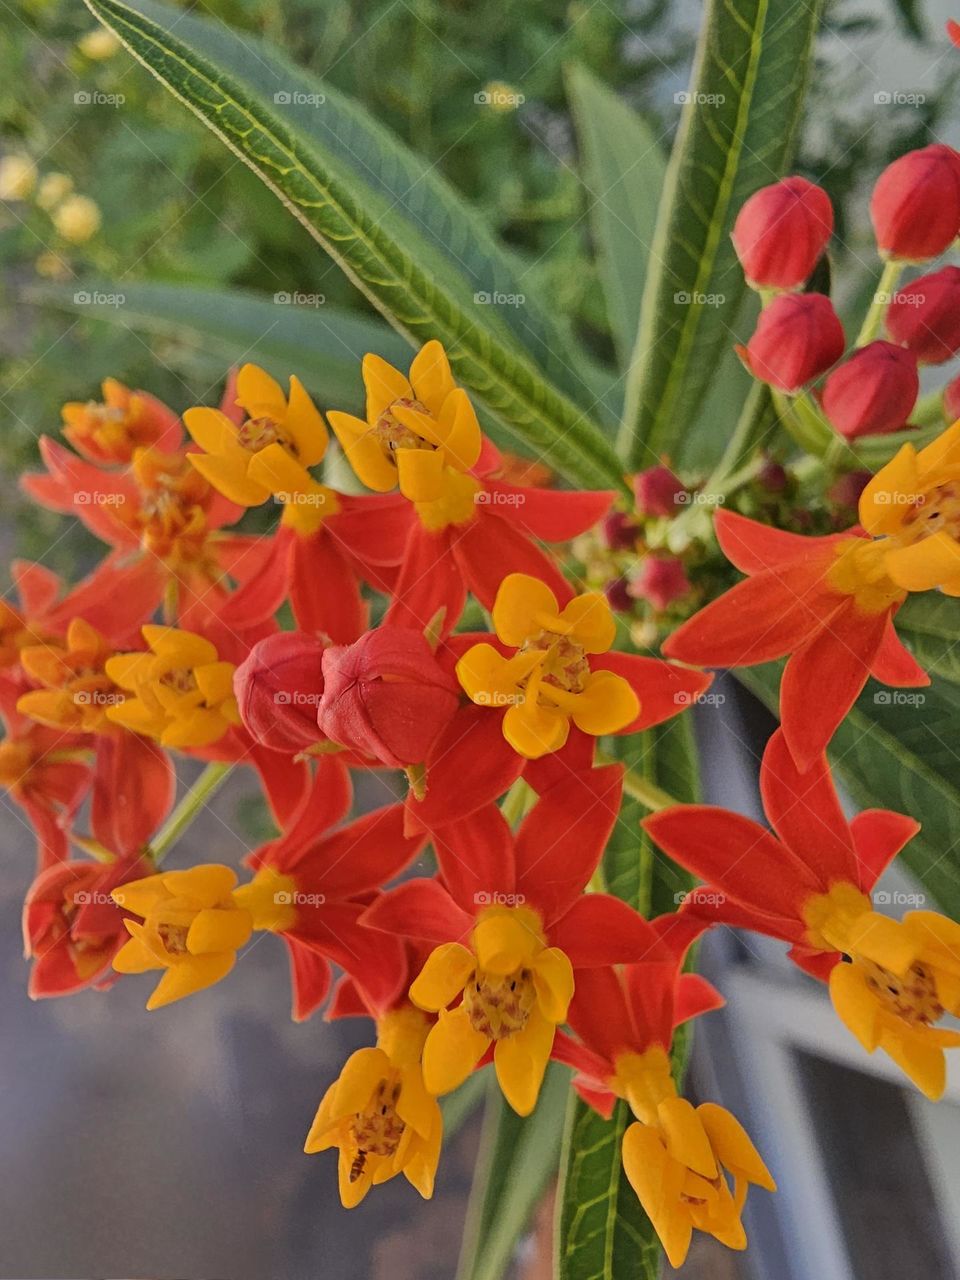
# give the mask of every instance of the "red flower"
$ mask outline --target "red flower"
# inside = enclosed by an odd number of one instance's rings
[[[828,376],[823,388],[822,405],[827,417],[838,432],[848,439],[898,430],[905,425],[916,402],[919,386],[916,356],[901,346],[878,340],[859,349]]]
[[[907,153],[891,163],[879,177],[871,198],[870,209],[879,251],[883,257],[919,262],[937,257],[948,248],[960,232],[960,155],[951,147],[938,143]]]
[[[181,444],[183,432],[179,417],[155,397],[144,391],[132,391],[115,379],[108,378],[102,383],[103,401],[71,402],[64,405],[62,411],[64,437],[82,454],[92,462],[109,465],[129,465],[136,448],[153,447],[166,452],[176,450]]]
[[[781,687],[781,718],[788,743],[801,769],[818,759],[870,676],[890,685],[914,687],[929,684],[929,678],[899,642],[891,620],[907,594],[883,575],[870,572],[875,557],[883,558],[883,543],[855,529],[826,537],[808,538],[763,525],[723,510],[715,516],[715,532],[727,558],[748,577],[688,620],[664,643],[664,652],[683,661],[719,667],[748,666],[789,655]]]
[[[622,900],[600,893],[583,894],[617,818],[622,788],[622,768],[608,765],[559,782],[542,796],[514,834],[499,809],[491,805],[433,835],[442,880],[414,879],[385,894],[365,913],[364,922],[391,935],[433,943],[435,948],[410,993],[415,1005],[440,1014],[424,1048],[424,1077],[428,1090],[437,1095],[454,1089],[492,1051],[498,1077],[510,1104],[522,1115],[533,1109],[558,1024],[563,1023],[579,971],[643,959],[658,943],[651,926]]]
[[[387,624],[366,633],[352,645],[327,648],[322,659],[324,687],[318,713],[319,729],[332,741],[354,749],[394,768],[405,768],[422,763],[458,708],[460,691],[457,682],[440,665],[433,650],[421,632]]]
[[[845,343],[843,328],[829,298],[818,293],[779,295],[760,314],[756,330],[746,346],[737,349],[749,372],[759,380],[788,393],[796,393],[824,372],[842,356]]]
[[[749,284],[758,288],[792,289],[802,284],[811,274],[833,232],[833,211],[829,197],[823,189],[798,176],[791,176],[759,190],[744,203],[737,217],[732,234],[733,243]]]
[[[917,278],[893,296],[886,315],[887,328],[893,340],[908,347],[922,364],[940,364],[950,359],[960,348],[960,267],[948,266],[934,273]]]
[[[108,973],[112,960],[129,936],[123,925],[124,914],[110,894],[124,883],[149,873],[149,865],[136,856],[108,863],[64,861],[49,867],[37,876],[26,895],[23,913],[25,957],[33,961],[27,992],[34,999],[68,995],[92,985],[98,988],[111,985],[116,977]]]
[[[325,648],[324,641],[311,634],[295,631],[277,633],[258,642],[234,672],[234,690],[243,724],[253,739],[264,746],[289,755],[306,750],[323,738],[317,724],[317,714],[324,686],[321,663]]]

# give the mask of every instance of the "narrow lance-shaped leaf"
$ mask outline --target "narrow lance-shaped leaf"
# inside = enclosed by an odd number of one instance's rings
[[[729,238],[736,213],[749,194],[780,177],[790,161],[821,3],[798,4],[795,0],[710,0],[701,32],[695,72],[670,163],[644,295],[640,325],[627,383],[621,449],[633,467],[648,465],[661,453],[670,452],[692,422],[722,352],[737,339],[732,329],[744,288],[743,277]]]
[[[503,308],[479,305],[469,281],[401,215],[400,194],[392,201],[365,183],[336,156],[282,113],[282,104],[271,103],[203,56],[186,41],[118,0],[87,0],[88,6],[160,80],[247,163],[400,331],[417,344],[434,337],[445,344],[458,379],[481,399],[514,436],[572,481],[589,486],[623,486],[620,464],[606,438],[569,396],[545,379],[498,313]],[[180,14],[170,13],[170,25],[176,27]]]

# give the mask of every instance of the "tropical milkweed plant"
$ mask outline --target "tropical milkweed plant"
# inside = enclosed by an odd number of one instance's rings
[[[500,1277],[559,1162],[554,1264],[559,1280],[634,1280],[683,1263],[695,1231],[744,1250],[744,1203],[777,1190],[760,1149],[730,1110],[684,1094],[687,1024],[721,1006],[724,995],[696,972],[696,941],[715,925],[750,928],[787,944],[791,961],[827,987],[837,1016],[867,1053],[882,1052],[930,1099],[945,1090],[945,1052],[960,1043],[960,879],[952,741],[960,695],[960,421],[958,382],[920,395],[919,366],[941,366],[960,350],[960,266],[938,264],[960,232],[960,154],[938,141],[902,155],[877,176],[871,199],[876,275],[862,314],[839,314],[830,295],[831,199],[790,169],[820,8],[787,0],[733,0],[707,4],[692,81],[669,160],[641,118],[581,67],[568,80],[617,368],[590,351],[537,289],[535,278],[431,167],[344,96],[255,38],[150,1],[86,0],[101,24],[258,177],[390,325],[333,308],[291,308],[280,321],[247,295],[214,314],[177,286],[124,286],[133,313],[263,352],[226,373],[221,400],[175,413],[150,393],[106,378],[101,402],[72,402],[23,489],[36,503],[79,519],[106,550],[87,577],[71,586],[37,563],[15,562],[16,599],[0,613],[1,781],[36,830],[38,868],[23,909],[32,996],[143,982],[153,1011],[226,980],[253,933],[273,933],[290,954],[293,1017],[363,1018],[370,1035],[333,1080],[317,1080],[317,1114],[304,1117],[305,1151],[326,1162],[348,1209],[399,1175],[430,1198],[456,1093],[488,1079],[487,1135],[461,1260],[461,1280]],[[759,771],[767,825],[699,800],[692,708],[714,699],[716,669],[727,668],[780,713]],[[277,833],[236,866],[164,859],[229,772],[238,767],[269,807]],[[899,856],[942,911],[878,912],[875,882]],[[353,816],[353,778],[381,777],[387,804]],[[199,780],[177,801],[175,761],[204,761]],[[833,767],[861,809],[851,820],[839,803]],[[31,177],[6,165],[7,192]],[[922,727],[901,709],[923,704]]]

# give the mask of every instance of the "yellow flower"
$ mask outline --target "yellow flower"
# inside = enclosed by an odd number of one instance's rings
[[[122,703],[106,708],[109,721],[154,739],[167,748],[202,748],[218,741],[230,728],[241,723],[233,690],[234,663],[219,661],[216,648],[208,639],[176,628],[148,624],[141,629],[150,650],[114,655],[104,664],[107,677],[130,695]]]
[[[37,179],[37,167],[31,158],[21,155],[8,155],[0,159],[0,199],[12,202],[27,199],[35,187]]]
[[[882,1048],[927,1097],[938,1099],[944,1091],[946,1076],[945,1049],[960,1045],[960,1033],[936,1027],[945,1013],[960,1014],[960,925],[932,911],[910,911],[898,922],[872,910],[870,900],[850,883],[835,883],[828,894],[815,895],[803,910],[812,946],[842,951],[850,963],[838,963],[831,972],[829,986],[832,1002],[839,1017],[869,1053]]]
[[[349,1057],[340,1075],[325,1093],[303,1148],[310,1154],[336,1147],[339,1151],[338,1176],[340,1196],[343,1206],[350,1209],[360,1203],[372,1186],[383,1183],[401,1173],[428,1200],[432,1195],[442,1139],[442,1116],[435,1098],[426,1090],[419,1059],[430,1023],[420,1011],[407,1007],[384,1014],[377,1022],[377,1047],[360,1049]]]
[[[429,1092],[439,1096],[450,1092],[467,1078],[492,1043],[496,1075],[506,1099],[519,1115],[528,1115],[535,1106],[557,1026],[565,1021],[574,985],[572,965],[564,952],[546,944],[539,915],[527,906],[484,908],[472,932],[470,947],[450,942],[434,949],[409,991],[413,1004],[440,1016],[428,1035],[423,1054],[424,1081]],[[452,1010],[446,1007],[462,992],[462,1001]]]
[[[637,718],[640,702],[626,679],[608,670],[590,670],[589,655],[607,653],[615,639],[616,623],[603,594],[590,592],[577,596],[561,611],[553,592],[540,580],[521,574],[510,574],[501,583],[491,614],[498,639],[517,651],[508,659],[490,644],[480,643],[467,650],[456,665],[458,680],[470,699],[478,705],[505,708],[503,735],[517,753],[533,760],[561,748],[567,740],[571,723],[593,737],[618,731]]]
[[[70,194],[73,188],[73,180],[69,175],[57,172],[53,172],[43,177],[37,189],[36,202],[41,208],[47,211],[51,210]]]
[[[903,591],[923,591],[937,586],[947,595],[960,596],[960,420],[918,453],[913,444],[905,444],[893,459],[874,476],[861,495],[859,513],[862,526],[881,541],[883,567],[890,580]]]
[[[21,653],[21,663],[27,674],[44,687],[26,692],[17,700],[17,711],[42,724],[70,731],[103,733],[111,729],[107,711],[124,702],[124,694],[105,673],[105,664],[113,654],[113,648],[89,623],[79,618],[71,621],[67,629],[65,645],[58,641],[24,647]]]
[[[254,364],[243,365],[237,379],[237,402],[247,416],[239,428],[219,409],[200,407],[187,410],[183,419],[191,436],[204,452],[189,454],[190,462],[219,492],[241,506],[258,506],[273,496],[284,503],[284,520],[307,532],[338,510],[336,493],[315,481],[308,469],[323,460],[329,436],[322,417],[299,380],[291,375],[289,397],[272,377]]]
[[[686,1258],[694,1228],[706,1232],[730,1248],[743,1250],[747,1243],[741,1216],[750,1183],[775,1191],[777,1186],[741,1123],[725,1108],[710,1102],[696,1107],[677,1095],[666,1051],[655,1045],[642,1054],[626,1053],[618,1056],[611,1088],[629,1103],[638,1120],[623,1135],[622,1158],[626,1175],[657,1233],[672,1267],[680,1267]],[[726,1175],[733,1178],[732,1192]]]
[[[63,201],[51,215],[54,226],[63,238],[74,244],[81,244],[92,238],[100,228],[102,220],[99,207],[91,198],[81,195],[72,195]]]
[[[362,373],[367,395],[365,421],[345,413],[330,411],[327,416],[358,478],[371,490],[384,493],[396,488],[413,503],[425,528],[435,530],[469,521],[476,515],[475,496],[481,487],[469,473],[479,460],[482,442],[479,423],[466,392],[455,384],[445,351],[438,341],[429,341],[411,363],[409,379],[378,356],[370,354],[364,357]]]
[[[157,1009],[210,986],[225,976],[234,966],[237,950],[249,940],[253,929],[251,913],[237,905],[232,893],[237,877],[230,867],[207,863],[187,870],[161,873],[122,885],[111,894],[119,906],[142,918],[142,923],[132,920],[123,921],[131,937],[113,960],[114,970],[127,975],[162,969],[163,975],[147,1003],[147,1010]]]

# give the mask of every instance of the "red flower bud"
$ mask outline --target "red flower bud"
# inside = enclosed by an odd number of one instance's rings
[[[891,163],[880,176],[874,188],[870,209],[879,251],[883,257],[918,262],[935,258],[947,249],[960,232],[960,154],[945,144],[933,144],[924,148],[910,152]]]
[[[825,414],[837,431],[848,439],[898,430],[905,425],[916,402],[919,389],[916,355],[902,347],[878,339],[858,350],[830,374],[823,387],[822,404]]]
[[[945,421],[949,425],[960,419],[960,374],[944,387],[942,406]]]
[[[936,272],[917,278],[893,296],[887,311],[886,326],[891,337],[911,350],[921,363],[936,364],[945,362],[960,350],[960,267],[948,266]]]
[[[862,492],[872,478],[872,472],[865,470],[855,470],[843,474],[836,479],[830,487],[827,493],[827,498],[834,507],[845,509],[856,512]]]
[[[638,512],[645,517],[662,517],[675,515],[678,503],[686,499],[686,491],[683,485],[667,467],[660,465],[640,472],[633,476],[632,483]]]
[[[758,484],[769,493],[781,493],[786,490],[789,478],[783,465],[773,458],[765,457],[757,476]]]
[[[756,329],[747,346],[736,348],[746,366],[755,378],[786,392],[795,393],[824,372],[842,356],[845,343],[843,328],[830,300],[824,294],[786,294],[778,296],[761,313]]]
[[[636,598],[646,599],[658,610],[665,610],[670,604],[688,594],[690,586],[683,563],[676,557],[667,555],[648,555],[642,562],[640,572],[630,584],[630,594]]]
[[[293,631],[277,633],[258,642],[234,674],[234,688],[242,721],[252,737],[262,745],[287,754],[296,754],[323,739],[317,725],[317,713],[324,687],[321,662],[325,647],[322,641],[311,634]]]
[[[604,594],[608,604],[613,611],[619,613],[631,612],[633,608],[633,600],[631,596],[627,579],[623,577],[617,577],[606,584],[604,588]]]
[[[799,286],[810,276],[833,231],[833,211],[829,197],[823,189],[801,177],[793,176],[759,190],[744,203],[737,217],[732,234],[733,243],[749,284],[754,287],[789,289]]]
[[[456,711],[460,701],[458,684],[442,668],[421,632],[388,624],[367,632],[351,645],[330,647],[323,655],[324,692],[319,711],[319,726],[331,740],[373,757],[392,767],[403,768],[422,763],[439,735]]]
[[[625,514],[615,511],[606,516],[601,523],[600,532],[603,543],[608,549],[615,550],[627,549],[633,547],[636,541],[638,530],[637,525]]]

